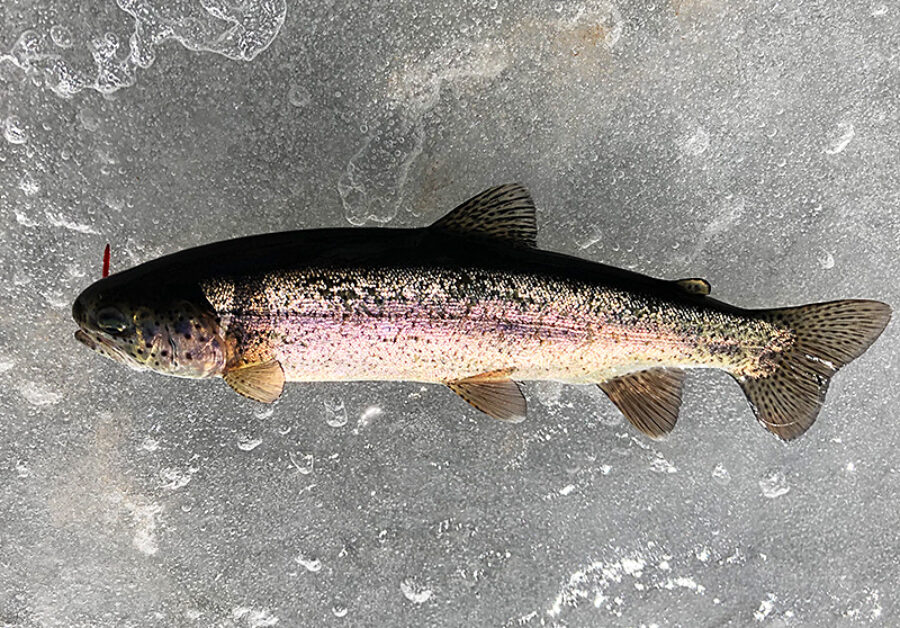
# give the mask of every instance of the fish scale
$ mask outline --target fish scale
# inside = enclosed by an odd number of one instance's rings
[[[624,373],[647,365],[724,368],[736,375],[760,374],[772,366],[760,363],[763,348],[779,351],[787,332],[768,322],[688,305],[672,305],[605,288],[601,283],[576,282],[534,275],[512,275],[473,269],[380,269],[336,268],[211,280],[203,285],[205,296],[224,322],[225,333],[236,339],[242,362],[251,363],[275,359],[281,363],[287,381],[391,380],[429,382],[449,382],[501,370],[514,379],[581,383],[606,381],[612,373]],[[746,340],[741,344],[730,340],[739,336]]]

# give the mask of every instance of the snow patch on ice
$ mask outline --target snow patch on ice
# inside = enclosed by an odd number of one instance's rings
[[[659,554],[657,549],[645,555],[639,554],[625,556],[613,561],[594,561],[570,575],[565,584],[546,610],[547,615],[555,618],[560,616],[565,608],[577,606],[580,600],[591,599],[596,608],[604,608],[607,612],[620,617],[626,601],[624,595],[626,579],[633,582],[631,588],[639,591],[685,589],[700,595],[704,594],[706,588],[692,577],[673,575],[672,557],[667,554]]]
[[[433,592],[429,589],[417,584],[416,582],[411,579],[406,579],[401,582],[400,587],[401,591],[406,599],[415,604],[423,604],[433,597]]]
[[[249,628],[265,628],[273,626],[279,622],[279,618],[273,614],[267,609],[257,609],[250,607],[242,606],[238,606],[232,609],[232,618],[236,621],[241,622]]]

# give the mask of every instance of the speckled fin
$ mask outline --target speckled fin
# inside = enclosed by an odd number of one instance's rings
[[[492,417],[504,421],[516,423],[523,421],[526,416],[526,401],[517,383],[510,379],[495,379],[481,376],[448,383],[450,388],[471,405]]]
[[[615,378],[599,385],[602,389],[636,428],[648,436],[658,438],[666,435],[674,428],[678,415],[682,399],[682,388],[685,374],[683,370],[674,368],[652,368]]]
[[[709,282],[701,278],[689,278],[685,279],[682,279],[675,282],[687,293],[705,296],[709,295],[711,291],[711,286]]]
[[[278,399],[282,392],[285,380],[284,372],[279,362],[275,360],[270,360],[265,362],[250,364],[228,369],[223,376],[227,384],[239,394],[262,403],[271,403]]]
[[[490,188],[462,204],[433,224],[431,228],[504,240],[531,246],[536,246],[537,227],[535,207],[529,191],[517,182]]]
[[[838,369],[863,353],[881,333],[892,315],[890,307],[882,302],[862,300],[845,300],[770,311],[764,314],[777,325],[785,325],[795,334],[795,341],[789,350],[781,356],[779,365],[771,375],[758,378],[737,378],[751,405],[759,422],[767,429],[784,440],[791,440],[801,435],[815,422],[826,393],[830,379]]]

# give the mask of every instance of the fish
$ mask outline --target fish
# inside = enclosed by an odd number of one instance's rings
[[[526,418],[526,401],[520,382],[547,380],[598,386],[636,429],[651,438],[663,438],[676,426],[687,369],[709,368],[727,371],[741,386],[759,423],[784,441],[801,436],[816,421],[832,376],[860,355],[880,336],[891,316],[891,306],[879,301],[851,299],[772,309],[744,309],[712,298],[710,284],[702,278],[661,279],[537,248],[537,213],[530,191],[516,182],[484,190],[427,227],[314,229],[255,235],[200,246],[155,259],[96,281],[77,296],[72,309],[76,339],[97,353],[134,369],[196,379],[222,378],[238,394],[268,404],[282,396],[285,382],[402,381],[443,384],[477,409],[496,419],[516,423]]]

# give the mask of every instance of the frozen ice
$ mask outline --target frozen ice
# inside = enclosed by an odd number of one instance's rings
[[[894,3],[588,0],[332,2],[189,0],[10,0],[0,10],[0,340],[0,625],[19,626],[707,626],[900,625],[895,583],[900,579],[899,352],[896,322],[864,356],[835,376],[818,421],[804,438],[784,445],[758,426],[737,385],[723,372],[690,372],[678,426],[661,442],[641,437],[594,385],[525,384],[529,418],[516,426],[488,420],[443,387],[410,383],[317,383],[288,385],[279,403],[264,408],[233,394],[221,381],[200,382],[132,372],[89,352],[76,342],[68,305],[100,273],[103,247],[111,242],[113,271],[197,244],[248,234],[300,228],[426,226],[473,194],[495,184],[521,180],[539,205],[539,246],[666,278],[706,277],[716,298],[753,309],[861,296],[900,304],[900,83],[896,80],[900,13]]]

